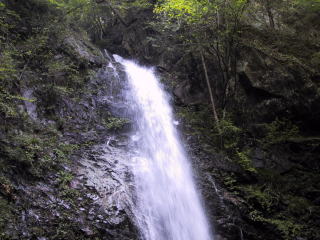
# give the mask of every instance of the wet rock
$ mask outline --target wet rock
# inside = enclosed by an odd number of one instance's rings
[[[313,70],[301,63],[291,62],[292,66],[284,64],[280,64],[278,60],[273,58],[270,51],[270,56],[266,53],[260,52],[253,48],[244,48],[241,54],[241,60],[238,64],[239,77],[239,81],[245,93],[246,103],[250,105],[255,121],[262,121],[274,119],[277,116],[284,116],[305,122],[303,128],[317,130],[318,128],[315,124],[315,119],[319,117],[319,111],[313,107],[319,100],[319,93],[316,81],[312,81]]]
[[[228,239],[224,238],[220,235],[215,235],[214,238],[216,240],[226,240]]]
[[[87,62],[94,65],[101,66],[106,63],[106,59],[101,52],[97,51],[97,49],[90,44],[89,41],[83,41],[82,38],[84,36],[78,36],[74,34],[74,35],[69,36],[65,41],[66,46],[69,48],[69,53],[77,56],[74,56],[79,59],[83,59]]]
[[[81,95],[81,99],[75,100],[62,95],[57,101],[52,112],[56,118],[65,121],[59,123],[61,127],[58,134],[61,143],[70,143],[78,145],[79,149],[71,158],[71,162],[58,165],[39,179],[31,179],[15,175],[14,186],[14,199],[9,199],[16,210],[6,226],[6,234],[12,239],[26,240],[33,239],[106,239],[132,240],[137,238],[138,234],[133,222],[133,218],[130,208],[132,196],[132,180],[128,171],[128,161],[130,153],[126,150],[127,142],[126,137],[121,135],[117,136],[112,135],[103,125],[103,120],[110,116],[111,109],[121,100],[118,92],[114,91],[115,97],[109,102],[100,100],[110,95],[109,81],[114,73],[108,74],[104,68],[99,71],[95,69],[96,74],[88,81],[87,86],[88,91]],[[99,65],[106,62],[93,57],[89,50],[90,46],[72,37],[69,43],[70,47],[75,49],[74,57],[82,56],[91,64]],[[35,112],[39,115],[33,120],[38,124],[49,124],[43,106],[33,105],[30,113]],[[65,172],[72,176],[72,181],[64,180],[60,172]],[[113,87],[117,84],[125,84],[114,78]],[[109,145],[103,145],[107,140],[113,138]],[[52,121],[53,128],[60,120]],[[34,93],[38,97],[39,91]]]
[[[127,151],[104,145],[94,147],[91,151],[94,157],[84,157],[81,161],[81,166],[78,167],[78,176],[86,176],[86,179],[79,179],[87,189],[89,193],[88,193],[87,197],[91,199],[98,207],[90,210],[88,218],[91,220],[95,219],[96,223],[103,222],[117,226],[122,224],[122,222],[127,221],[130,216],[130,210],[133,205],[132,200],[132,194],[130,186],[132,185],[132,180],[128,179],[127,176],[129,171],[127,162],[130,157],[129,153]]]
[[[26,240],[35,235],[40,239],[50,239],[57,234],[62,234],[63,239],[78,239],[72,235],[75,231],[79,231],[82,235],[94,239],[99,236],[102,239],[108,239],[108,236],[112,236],[112,239],[137,239],[137,232],[132,221],[133,217],[131,213],[132,185],[132,181],[128,176],[128,165],[129,153],[125,150],[112,147],[106,149],[106,145],[96,145],[86,151],[82,151],[82,156],[73,167],[68,171],[73,171],[74,177],[69,187],[56,186],[58,182],[56,177],[51,177],[52,180],[41,182],[35,185],[27,181],[20,183],[18,192],[17,201],[17,205],[26,209],[19,213],[20,217],[16,220],[15,225],[8,225],[8,233],[11,236],[22,234],[18,239]],[[72,223],[72,228],[68,228],[59,233],[62,221],[67,226]],[[110,232],[106,236],[102,233],[106,231]],[[39,237],[39,232],[42,232],[42,237]]]
[[[23,90],[22,92],[22,96],[27,99],[24,101],[27,112],[29,115],[31,119],[35,120],[37,119],[36,104],[32,101],[36,101],[35,100],[33,96],[33,91],[30,89],[26,90]]]
[[[200,91],[195,91],[192,87],[189,81],[184,81],[179,84],[179,85],[175,87],[174,92],[175,96],[184,104],[190,105],[199,104],[207,101],[207,99],[204,92],[199,90]]]

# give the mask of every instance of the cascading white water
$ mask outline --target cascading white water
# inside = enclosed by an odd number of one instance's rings
[[[115,56],[115,59],[123,65],[127,74],[129,87],[127,94],[128,99],[135,117],[136,130],[132,137],[138,149],[136,155],[132,160],[132,167],[135,180],[137,200],[134,212],[141,232],[143,240],[210,240],[212,239],[203,209],[193,181],[192,175],[188,160],[179,140],[175,127],[171,108],[169,104],[168,97],[162,88],[153,70],[139,66],[131,61]]]

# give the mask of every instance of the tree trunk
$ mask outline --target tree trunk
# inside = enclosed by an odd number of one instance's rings
[[[128,24],[127,24],[121,16],[119,12],[114,8],[113,7],[110,2],[103,0],[96,0],[96,2],[97,4],[106,3],[111,10],[116,16],[123,25],[127,27],[130,25]]]
[[[219,125],[219,120],[216,109],[214,99],[210,82],[208,75],[207,68],[205,62],[204,56],[202,50],[201,52],[201,58],[204,71],[205,75],[205,77],[209,93],[210,97],[210,99],[212,107],[214,118],[217,124],[217,128],[219,133],[221,133]]]
[[[275,29],[274,17],[272,11],[271,4],[270,6],[270,1],[267,1],[266,4],[266,10],[268,15],[270,27],[273,29]]]

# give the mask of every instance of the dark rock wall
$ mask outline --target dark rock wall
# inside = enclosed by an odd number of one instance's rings
[[[0,148],[0,240],[23,239],[27,240],[34,239],[137,239],[137,231],[132,221],[133,217],[130,208],[132,197],[131,177],[125,166],[129,154],[126,149],[125,137],[118,130],[128,123],[122,119],[121,114],[123,107],[118,104],[121,90],[125,82],[124,74],[118,66],[120,79],[114,76],[115,70],[108,65],[111,60],[105,56],[104,52],[93,45],[82,31],[73,29],[62,23],[52,25],[53,20],[60,15],[58,10],[41,1],[9,1],[6,19],[12,26],[10,40],[13,45],[6,48],[1,48],[8,45],[1,42],[0,57],[11,56],[16,64],[9,66],[15,74],[6,83],[6,76],[1,75]],[[3,92],[8,93],[7,98],[3,98]]]
[[[113,69],[108,64],[110,60],[94,44],[109,51],[156,67],[160,78],[174,99],[176,114],[180,122],[180,128],[195,170],[195,176],[217,240],[247,239],[258,240],[278,239],[313,240],[320,239],[319,232],[320,199],[319,190],[319,69],[313,68],[288,53],[291,42],[282,41],[283,49],[277,51],[267,48],[273,42],[263,34],[263,29],[251,29],[243,38],[247,44],[254,35],[263,45],[241,44],[236,76],[233,83],[237,88],[226,110],[225,118],[222,122],[223,136],[218,134],[212,116],[201,64],[196,53],[187,53],[172,43],[177,43],[175,37],[165,39],[149,22],[154,19],[152,11],[133,8],[124,17],[125,24],[117,20],[105,29],[103,39],[93,39],[94,45],[79,31],[69,30],[63,41],[47,46],[55,52],[50,58],[69,66],[79,72],[70,78],[70,70],[45,63],[36,65],[21,76],[22,84],[13,88],[27,98],[36,97],[36,101],[19,101],[20,111],[28,120],[12,120],[13,124],[4,123],[0,130],[0,164],[7,167],[0,171],[0,239],[136,239],[138,235],[133,223],[130,208],[133,186],[125,162],[130,154],[126,148],[126,133],[131,126],[122,119],[126,117],[126,106],[121,97],[121,89],[125,87],[125,78],[123,72],[119,73],[124,82],[119,82],[113,74]],[[225,115],[221,110],[222,98],[218,83],[221,76],[214,59],[207,59],[210,78],[212,82],[220,116]],[[26,38],[32,24],[21,21],[20,33]],[[21,16],[29,15],[24,10],[33,7],[21,5]],[[66,79],[74,81],[80,75],[81,81],[69,83]],[[313,51],[319,51],[318,46],[312,46]],[[301,51],[308,47],[301,43]],[[32,153],[30,158],[25,153]]]
[[[2,206],[2,210],[0,239],[136,239],[137,233],[132,221],[133,217],[130,209],[130,205],[133,198],[129,172],[125,164],[129,158],[124,140],[120,133],[116,134],[118,126],[114,127],[111,122],[119,120],[111,112],[119,114],[119,105],[115,106],[114,102],[119,96],[122,83],[113,74],[114,70],[107,67],[107,60],[100,51],[92,46],[88,48],[88,43],[76,34],[69,38],[69,48],[73,50],[75,62],[79,59],[93,65],[89,66],[90,74],[83,92],[75,99],[63,94],[55,93],[53,102],[48,113],[46,102],[50,96],[45,94],[40,86],[32,86],[33,91],[38,100],[32,104],[31,110],[36,114],[29,112],[30,124],[39,126],[37,131],[48,131],[47,128],[57,129],[57,136],[53,136],[59,142],[73,148],[70,156],[65,156],[63,150],[58,149],[49,155],[49,161],[54,161],[55,155],[64,155],[65,161],[55,163],[54,169],[46,169],[35,176],[27,172],[23,173],[23,166],[16,164],[16,170],[9,168],[1,171],[2,180],[0,189],[1,193],[0,199]],[[5,133],[1,138],[10,144]],[[91,54],[92,48],[96,50],[97,55]],[[59,60],[63,61],[65,56],[60,54]],[[35,137],[37,133],[33,131]]]
[[[214,126],[214,121],[210,111],[209,100],[200,59],[193,53],[186,54],[179,48],[177,39],[165,37],[147,24],[154,20],[150,11],[128,13],[128,19],[135,18],[130,26],[116,25],[114,29],[120,30],[122,38],[116,37],[117,41],[112,41],[114,35],[107,36],[112,51],[137,59],[142,63],[157,66],[160,78],[175,98],[177,116],[181,122],[181,130],[193,161],[195,175],[202,193],[208,214],[218,239],[319,239],[318,218],[319,206],[318,197],[319,161],[319,69],[310,63],[311,55],[319,50],[318,45],[307,43],[299,37],[288,38],[283,36],[281,31],[270,33],[262,27],[255,27],[251,22],[242,37],[237,56],[237,76],[231,80],[230,89],[234,90],[234,94],[229,98],[225,112],[221,112],[223,92],[219,90],[219,80],[221,76],[215,59],[207,59],[208,68],[220,116],[226,116],[223,122],[223,136],[219,136]]]

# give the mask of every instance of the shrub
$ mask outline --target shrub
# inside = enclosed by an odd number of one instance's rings
[[[275,118],[277,119],[269,124],[265,124],[265,125],[267,132],[266,136],[261,140],[262,142],[265,146],[269,146],[275,144],[285,142],[291,139],[296,138],[299,136],[299,128],[290,121],[287,119],[281,119]]]

